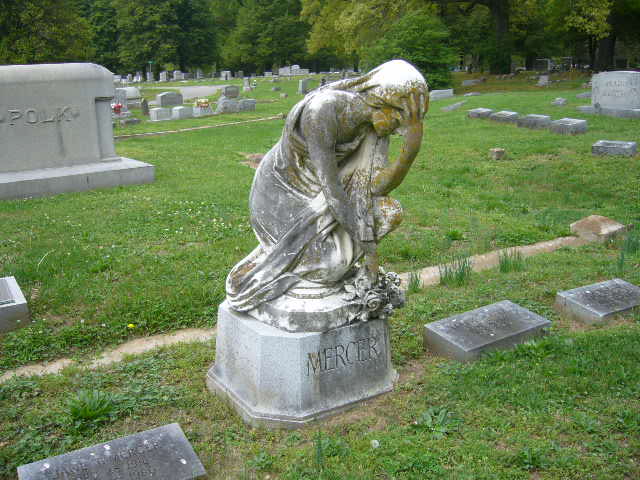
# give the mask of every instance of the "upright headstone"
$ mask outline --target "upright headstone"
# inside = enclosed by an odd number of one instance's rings
[[[298,93],[301,94],[306,95],[309,91],[309,87],[308,85],[310,81],[310,79],[303,79],[298,81]]]
[[[430,100],[434,101],[437,100],[442,99],[449,98],[453,97],[454,93],[453,94],[453,89],[447,89],[443,90],[432,90],[429,92]]]
[[[237,71],[235,75],[235,78],[243,78],[244,76],[244,72],[242,71]]]
[[[11,103],[4,106],[4,112],[0,112],[0,136],[3,140],[0,152],[0,198],[19,198],[40,196],[72,191],[80,191],[125,184],[150,183],[154,178],[154,166],[119,156],[114,150],[111,107],[114,94],[113,75],[106,69],[96,64],[51,64],[47,65],[22,65],[0,66],[0,99],[10,99]]]
[[[254,99],[243,99],[239,100],[239,111],[243,112],[246,111],[255,111],[256,109],[256,105],[257,101]]]
[[[555,308],[563,315],[587,324],[595,324],[603,322],[622,314],[627,313],[640,307],[640,287],[620,279],[615,279],[565,291],[558,292],[556,297]]]
[[[237,113],[240,111],[240,107],[239,102],[237,98],[230,98],[222,96],[217,102],[215,114],[233,113]]]
[[[222,71],[221,74],[221,80],[226,81],[230,80],[232,77],[232,75],[230,71]]]
[[[5,277],[0,279],[0,333],[10,331],[19,328],[27,326],[30,318],[28,306],[25,298],[17,282],[14,277]]]
[[[592,105],[597,113],[610,116],[634,118],[640,118],[640,72],[630,71],[615,71],[613,72],[605,72],[597,74],[592,77]]]
[[[249,78],[245,77],[243,80],[243,92],[248,92],[252,91],[252,89]]]
[[[120,113],[124,114],[128,113],[128,104],[127,93],[125,88],[116,88],[115,90],[113,104],[116,105],[120,105]]]
[[[438,354],[461,361],[469,361],[474,360],[484,353],[489,351],[509,348],[545,333],[552,322],[510,301],[506,300],[424,325],[424,344],[425,348]]]
[[[237,98],[239,95],[239,89],[237,86],[231,85],[233,86],[227,86],[223,88],[222,95],[227,98]]]
[[[133,80],[133,75],[131,74],[127,74],[126,79],[128,83],[131,83]]]
[[[147,71],[146,74],[146,81],[148,82],[152,82],[154,81],[154,77],[153,72]]]
[[[141,480],[145,479],[190,480],[207,475],[206,471],[177,422],[168,425],[123,437],[18,467],[18,480]]]
[[[176,81],[181,81],[185,79],[184,76],[183,72],[179,70],[175,70],[173,73],[173,80]]]
[[[202,69],[198,68],[196,71],[196,79],[199,80],[203,79],[204,77]]]
[[[538,81],[537,86],[548,86],[550,82],[549,81],[549,75],[541,75],[538,77]]]
[[[176,106],[171,109],[171,118],[174,120],[178,120],[188,118],[193,118],[193,107],[189,106]]]
[[[136,72],[136,74],[134,78],[134,82],[137,83],[141,83],[143,80],[142,73],[140,72]]]
[[[168,80],[168,72],[166,71],[161,71],[159,74],[159,81],[162,82],[167,82]]]
[[[176,92],[162,92],[156,96],[156,102],[159,107],[170,107],[175,106],[182,105],[183,101],[183,98],[181,94]]]
[[[153,108],[149,110],[150,121],[160,121],[171,120],[171,108],[164,108],[156,107],[158,108]]]
[[[141,113],[145,116],[149,116],[149,105],[147,100],[146,99],[142,99],[141,104]]]

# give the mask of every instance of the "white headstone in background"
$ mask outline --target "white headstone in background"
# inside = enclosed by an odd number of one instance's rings
[[[167,82],[168,80],[168,72],[166,71],[161,71],[159,74],[159,81],[162,82]]]
[[[14,277],[5,277],[0,279],[0,333],[9,331],[26,326],[29,324],[29,309],[25,298]]]
[[[592,105],[597,113],[612,116],[640,118],[640,72],[628,71],[616,71],[612,72],[604,72],[597,74],[592,77]]]
[[[4,100],[0,114],[0,137],[2,141],[0,152],[0,198],[19,198],[48,195],[72,191],[80,191],[125,184],[149,183],[154,180],[154,166],[119,156],[114,150],[111,105],[114,95],[113,74],[102,66],[86,63],[65,64],[23,65],[0,66],[0,98]]]

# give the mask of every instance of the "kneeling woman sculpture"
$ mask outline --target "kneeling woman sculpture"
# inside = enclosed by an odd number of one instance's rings
[[[400,204],[387,195],[403,181],[420,148],[423,132],[422,121],[429,104],[427,84],[419,71],[405,61],[393,60],[360,77],[331,83],[310,93],[292,109],[287,118],[282,137],[263,159],[255,175],[250,197],[251,223],[260,245],[230,271],[226,286],[229,305],[235,310],[287,331],[321,332],[360,320],[387,317],[402,301],[397,275],[379,270],[377,255],[377,242],[400,224],[402,211]],[[388,160],[389,135],[400,132],[405,139],[399,156],[393,163]]]

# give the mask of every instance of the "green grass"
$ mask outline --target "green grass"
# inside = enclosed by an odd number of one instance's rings
[[[515,249],[507,249],[499,253],[499,272],[506,273],[514,271],[523,271],[526,267],[525,260],[520,251]]]
[[[390,321],[393,362],[402,377],[394,392],[326,423],[297,432],[248,429],[223,401],[206,391],[204,375],[214,358],[214,342],[180,345],[151,352],[92,372],[69,367],[62,375],[15,379],[0,386],[0,439],[0,479],[14,478],[17,465],[171,422],[179,422],[212,478],[253,478],[315,479],[319,478],[506,479],[584,479],[596,472],[599,480],[635,478],[640,474],[637,458],[640,453],[640,389],[637,379],[640,374],[640,314],[604,327],[577,328],[572,323],[557,316],[552,308],[556,291],[612,277],[617,249],[604,245],[591,245],[531,258],[527,271],[503,274],[496,270],[475,274],[465,289],[436,286],[409,297],[407,306]],[[421,336],[422,324],[507,298],[553,321],[552,332],[547,338],[488,355],[476,363],[462,364],[423,353]],[[112,399],[115,407],[106,420],[78,425],[68,405],[78,390],[97,390]],[[623,278],[640,284],[640,268]]]

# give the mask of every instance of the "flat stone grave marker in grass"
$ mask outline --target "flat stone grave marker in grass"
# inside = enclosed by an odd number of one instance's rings
[[[551,117],[546,115],[530,114],[523,117],[517,119],[517,123],[518,127],[528,128],[533,129],[543,129],[548,128],[551,122]]]
[[[506,123],[516,123],[520,115],[516,112],[510,111],[499,111],[489,115],[489,119],[494,121]]]
[[[482,82],[481,81],[480,79],[470,79],[468,80],[463,80],[462,85],[463,86],[473,86],[478,84]]]
[[[492,109],[484,108],[478,108],[469,110],[467,114],[469,118],[486,118],[490,116],[494,111]]]
[[[461,361],[469,361],[477,359],[481,354],[493,350],[510,348],[531,338],[544,334],[551,324],[549,320],[534,313],[510,301],[506,300],[424,325],[424,344],[425,348],[441,355]]]
[[[570,232],[591,242],[597,242],[602,243],[626,231],[626,226],[610,218],[598,215],[591,215],[580,220],[570,224]]]
[[[446,89],[442,90],[433,90],[429,93],[430,99],[430,100],[434,101],[442,99],[450,98],[454,96],[453,89]]]
[[[637,152],[637,143],[629,141],[620,141],[600,140],[592,145],[592,155],[604,155],[627,156],[634,156]]]
[[[85,448],[18,467],[18,480],[25,480],[90,480],[140,480],[147,479],[170,480],[189,480],[206,475],[206,471],[177,422]]]
[[[453,111],[458,109],[466,103],[466,101],[460,101],[445,107],[443,107],[442,106],[441,111],[448,112]]]
[[[567,104],[567,99],[565,98],[559,97],[555,99],[554,99],[552,103],[552,105],[557,106],[563,106]]]
[[[621,314],[629,312],[640,307],[640,287],[620,279],[610,280],[557,293],[555,305],[556,310],[562,315],[579,321],[586,324],[602,323]]]
[[[582,113],[589,114],[594,114],[596,113],[596,109],[593,106],[589,105],[585,105],[581,106],[577,106],[576,109]]]
[[[552,132],[560,134],[573,135],[586,133],[587,129],[587,121],[581,119],[564,118],[551,122],[550,127],[549,127]]]
[[[14,277],[5,277],[0,279],[0,333],[9,331],[26,326],[29,324],[29,309],[25,298]]]
[[[581,99],[590,99],[592,95],[592,93],[590,92],[584,92],[579,94],[578,95],[577,93],[576,98]]]
[[[467,97],[474,96],[479,96],[482,94],[479,92],[469,92],[463,95],[463,96]]]

